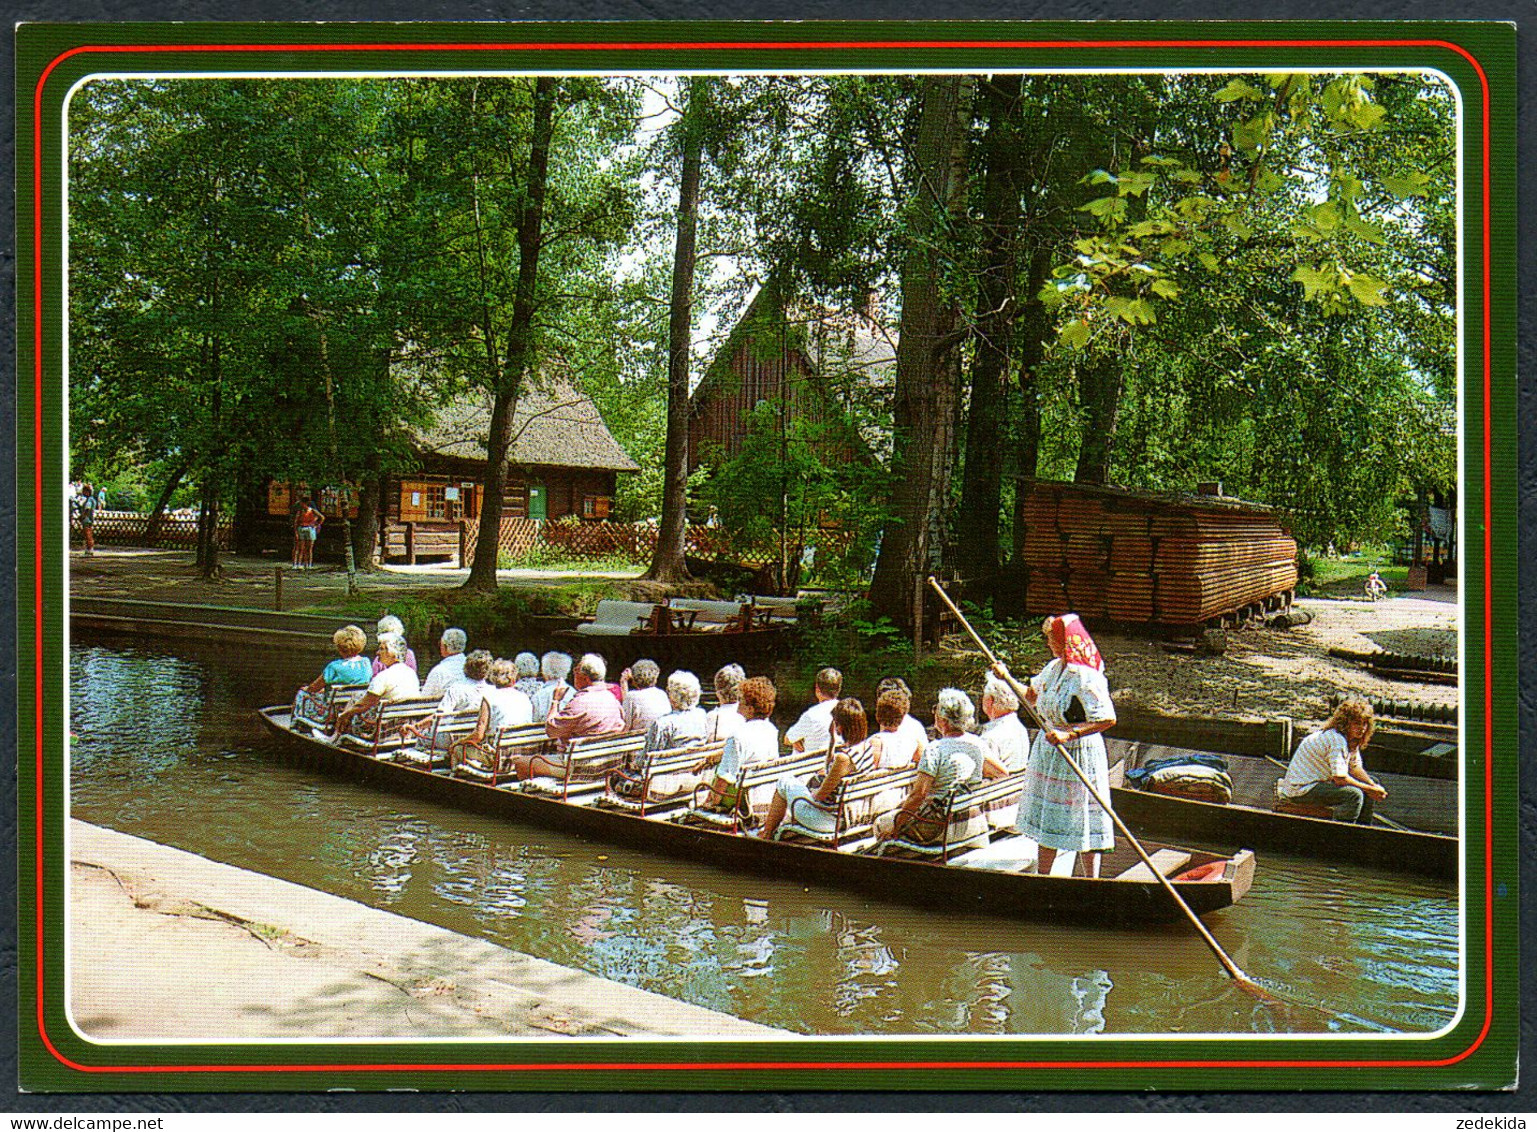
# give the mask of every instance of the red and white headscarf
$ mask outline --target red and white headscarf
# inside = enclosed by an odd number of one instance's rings
[[[1105,670],[1104,661],[1095,643],[1076,613],[1068,613],[1046,618],[1044,632],[1055,653],[1066,663],[1087,665],[1101,672]]]

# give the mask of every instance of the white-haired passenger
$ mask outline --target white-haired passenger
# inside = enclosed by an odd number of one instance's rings
[[[354,716],[378,704],[414,698],[420,695],[420,686],[415,672],[405,664],[403,659],[406,649],[405,639],[399,634],[387,631],[378,636],[377,646],[378,656],[384,666],[370,681],[367,692],[338,714],[335,729],[336,734],[343,733]]]
[[[1018,713],[1021,705],[1018,696],[1009,685],[990,672],[986,678],[981,700],[982,713],[989,719],[977,732],[993,749],[994,758],[1009,772],[1022,771],[1027,765],[1030,749],[1030,735]],[[995,828],[1012,828],[1016,822],[1019,794],[995,800],[988,808],[988,819]]]
[[[441,635],[439,645],[441,659],[422,682],[422,696],[442,696],[451,684],[464,681],[465,652],[467,645],[467,637],[464,629],[449,627]]]
[[[408,667],[415,675],[418,671],[417,660],[413,650],[409,646],[405,638],[405,626],[398,616],[387,614],[377,621],[377,631],[376,640],[387,634],[397,634],[400,638],[403,652],[398,659]],[[372,669],[374,675],[378,675],[385,666],[376,654]]]
[[[668,694],[657,686],[660,675],[660,666],[652,659],[641,659],[621,673],[619,684],[621,691],[621,712],[626,732],[648,731],[651,723],[671,711]]]
[[[543,682],[531,696],[535,720],[543,720],[549,715],[552,699],[557,689],[570,689],[568,679],[573,667],[573,658],[564,652],[550,651],[542,655],[540,666]]]
[[[539,656],[529,651],[522,651],[513,659],[518,676],[515,686],[532,700],[542,685]]]
[[[921,843],[935,842],[943,838],[949,819],[948,809],[951,793],[959,787],[977,783],[984,778],[1006,773],[987,744],[970,732],[975,723],[975,708],[969,696],[957,688],[942,688],[937,696],[933,722],[940,738],[928,744],[918,764],[916,779],[906,798],[893,810],[880,816],[875,823],[875,836],[881,840],[897,837]],[[965,816],[960,830],[952,832],[952,840],[960,841],[976,832],[970,824],[983,820],[980,814]]]
[[[719,705],[708,713],[709,726],[708,737],[709,741],[722,741],[734,734],[744,721],[739,705],[740,692],[747,675],[741,665],[732,663],[721,667],[714,676],[713,682]]]
[[[691,672],[680,670],[669,675],[665,694],[669,704],[669,710],[648,725],[645,747],[646,753],[704,744],[708,731],[708,719],[705,712],[698,706],[701,693],[699,679]]]

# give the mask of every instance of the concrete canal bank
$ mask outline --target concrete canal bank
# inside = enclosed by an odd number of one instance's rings
[[[456,1038],[641,1036],[776,1037],[779,1031],[604,979],[345,899],[77,820],[70,827],[70,1003],[74,1025],[89,1038],[104,1040],[302,1038]]]

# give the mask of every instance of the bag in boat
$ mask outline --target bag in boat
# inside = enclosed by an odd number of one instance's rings
[[[1231,803],[1234,787],[1230,777],[1225,771],[1198,764],[1184,764],[1160,768],[1147,775],[1140,788],[1148,792],[1221,804]]]

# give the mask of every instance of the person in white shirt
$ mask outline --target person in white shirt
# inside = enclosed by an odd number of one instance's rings
[[[569,690],[571,685],[566,681],[573,667],[573,659],[569,654],[551,650],[542,655],[540,669],[545,681],[538,690],[531,695],[535,718],[542,719],[548,717],[555,690],[563,688]]]
[[[880,681],[877,691],[877,699],[891,691],[900,694],[903,704],[904,716],[896,732],[900,740],[900,750],[911,752],[910,764],[916,765],[921,758],[929,741],[927,728],[911,714],[911,690],[904,680],[898,677],[886,677]],[[891,766],[908,764],[893,762],[888,759],[884,765]]]
[[[465,656],[467,638],[463,629],[449,628],[442,633],[440,640],[440,661],[429,673],[423,682],[421,694],[425,696],[442,696],[451,684],[464,680]]]
[[[1332,807],[1336,820],[1361,824],[1372,823],[1373,802],[1387,797],[1387,791],[1366,772],[1362,760],[1362,752],[1370,740],[1375,726],[1371,707],[1365,703],[1346,700],[1339,705],[1324,727],[1303,739],[1292,757],[1285,776],[1277,783],[1277,792],[1283,799]]]
[[[621,673],[619,684],[623,692],[621,700],[621,714],[625,732],[646,731],[652,722],[667,714],[672,709],[667,693],[656,686],[660,675],[660,667],[654,660],[642,659]]]
[[[815,703],[804,711],[799,719],[785,733],[785,742],[797,752],[812,752],[829,749],[831,742],[832,715],[841,692],[842,676],[839,670],[830,667],[820,670],[816,675],[814,685]]]
[[[415,672],[405,664],[403,659],[406,648],[404,637],[397,633],[387,632],[379,635],[377,643],[378,659],[382,666],[380,672],[371,679],[367,692],[351,705],[338,714],[333,734],[343,734],[354,716],[379,704],[414,698],[420,695],[420,686]]]
[[[738,704],[742,685],[746,678],[745,670],[739,664],[728,664],[717,671],[713,681],[719,705],[708,713],[709,728],[707,737],[711,741],[721,741],[731,736],[740,726],[743,720]]]
[[[402,734],[419,739],[426,736],[432,736],[432,747],[446,751],[454,739],[452,732],[434,728],[434,721],[441,717],[479,709],[492,686],[486,681],[492,662],[492,655],[484,649],[464,654],[462,678],[454,681],[445,689],[433,716],[402,728]]]
[[[712,759],[707,759],[694,769],[700,772],[715,763],[714,774],[705,776],[711,787],[706,806],[729,809],[744,804],[737,796],[737,783],[742,769],[753,764],[775,760],[779,754],[778,732],[771,720],[776,700],[776,691],[771,681],[763,676],[745,680],[742,686],[739,703],[744,722],[734,735],[728,738],[721,753]],[[771,784],[762,797],[746,800],[766,807],[773,788]]]
[[[530,698],[515,687],[516,668],[512,661],[498,658],[490,664],[487,683],[476,722],[470,733],[450,746],[451,770],[457,770],[467,757],[476,761],[491,760],[493,765],[498,738],[502,729],[530,724],[534,718]]]
[[[708,722],[705,712],[697,706],[701,692],[698,678],[691,672],[680,670],[669,675],[666,693],[670,709],[667,713],[652,721],[648,727],[644,753],[702,745],[708,730]]]
[[[525,651],[518,653],[513,660],[519,676],[514,686],[532,699],[542,685],[540,677],[540,658],[532,652]]]
[[[989,672],[985,682],[981,702],[982,711],[989,721],[979,729],[978,736],[991,745],[995,758],[1010,773],[1024,769],[1027,765],[1031,742],[1028,730],[1018,714],[1021,705],[1018,697],[1008,685]],[[1014,827],[1020,794],[1013,794],[993,801],[988,807],[988,820],[997,829]]]

